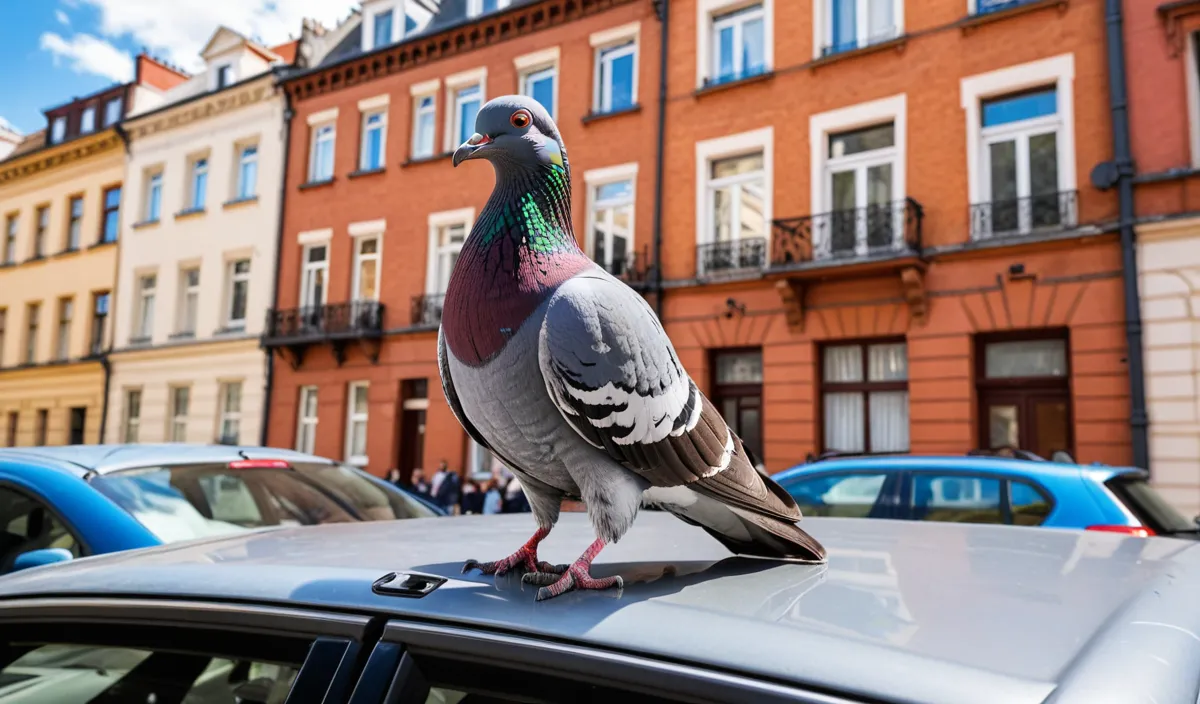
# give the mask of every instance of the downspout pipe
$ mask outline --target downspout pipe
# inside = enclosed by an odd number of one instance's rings
[[[280,86],[284,102],[283,119],[283,136],[282,141],[283,153],[282,172],[278,202],[277,225],[277,237],[273,273],[273,282],[270,300],[272,309],[276,303],[281,273],[281,259],[284,236],[284,218],[290,151],[290,139],[291,125],[294,114],[288,92]],[[259,445],[264,447],[268,446],[268,432],[271,415],[272,395],[274,382],[275,356],[273,349],[264,346],[266,358],[264,393],[262,416],[260,431]],[[269,334],[269,330],[264,329],[263,336]]]
[[[662,267],[664,176],[666,115],[668,91],[669,43],[669,0],[655,0],[654,8],[660,24],[659,90],[658,95],[655,170],[654,226],[653,237],[653,257],[655,304],[655,312],[660,321],[663,314],[663,274]]]
[[[110,355],[113,346],[112,341],[115,337],[115,329],[111,332],[103,330],[101,334],[109,333],[110,337],[106,347],[101,339],[101,349],[96,358],[102,367],[104,378],[98,439],[98,444],[105,444],[109,412],[112,377],[112,365]],[[117,248],[113,290],[109,296],[109,309],[110,325],[115,325],[116,295],[116,279],[119,275],[120,267],[120,255],[123,248],[118,244]],[[122,141],[127,161],[131,154],[131,142],[129,134],[120,121],[113,127],[116,133]],[[126,99],[125,104],[130,102]]]
[[[1127,84],[1123,37],[1122,0],[1106,0],[1106,30],[1110,104],[1113,130],[1114,162],[1112,166],[1101,165],[1093,175],[1093,181],[1104,181],[1109,188],[1115,179],[1118,193],[1120,242],[1122,252],[1128,369],[1130,381],[1131,409],[1130,422],[1134,465],[1149,471],[1148,417],[1146,407],[1144,365],[1136,244],[1134,229],[1135,214],[1133,184],[1135,169],[1132,157],[1127,94]],[[1096,176],[1103,171],[1107,176]]]

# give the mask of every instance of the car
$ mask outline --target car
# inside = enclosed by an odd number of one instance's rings
[[[0,450],[0,574],[47,562],[275,525],[307,525],[319,523],[437,516],[445,513],[427,501],[357,469],[327,459],[291,451],[220,445],[151,444],[11,448]]]
[[[1034,459],[1021,459],[990,456],[895,456],[848,456],[814,460],[774,474],[772,478],[794,497],[804,515],[948,522],[993,523],[1116,532],[1140,536],[1156,535],[1200,540],[1200,523],[1185,519],[1150,486],[1148,472],[1137,468],[1070,464]]]
[[[316,703],[679,702],[986,704],[1133,702],[1196,704],[1200,681],[1200,543],[1158,537],[989,525],[813,518],[802,525],[829,550],[828,563],[812,565],[734,556],[707,534],[663,512],[647,512],[595,561],[594,575],[622,574],[622,590],[572,592],[540,603],[516,573],[497,578],[460,570],[467,558],[496,559],[523,543],[535,526],[528,515],[510,514],[262,529],[30,569],[0,578],[0,704],[79,701]],[[541,547],[542,560],[568,561],[595,536],[586,514],[565,513]]]

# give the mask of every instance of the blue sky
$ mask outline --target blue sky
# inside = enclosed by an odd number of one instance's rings
[[[43,110],[133,78],[133,56],[145,47],[153,54],[190,70],[200,68],[198,53],[219,24],[272,45],[298,35],[303,18],[310,17],[332,27],[359,4],[353,0],[23,0],[6,3],[5,23],[0,23],[0,59],[4,80],[0,96],[0,116],[26,134],[44,127]]]

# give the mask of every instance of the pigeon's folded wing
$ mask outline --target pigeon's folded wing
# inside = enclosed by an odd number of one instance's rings
[[[601,272],[580,275],[563,284],[550,301],[540,334],[539,362],[550,397],[571,426],[587,441],[658,487],[685,486],[723,502],[792,522],[801,517],[794,500],[774,482],[763,480],[742,443],[684,370],[662,326],[644,299],[623,283]]]
[[[490,449],[487,442],[467,418],[453,384],[448,362],[447,351],[443,330],[439,326],[437,345],[437,355],[440,378],[445,398],[456,418],[470,437],[482,447]]]

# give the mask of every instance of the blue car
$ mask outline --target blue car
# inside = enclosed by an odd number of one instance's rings
[[[1183,517],[1150,486],[1147,473],[1142,469],[981,456],[859,456],[820,459],[779,472],[772,477],[795,498],[804,515],[952,522],[985,523],[1108,531],[1147,537],[1153,535],[1200,539],[1200,525]]]
[[[440,516],[446,513],[427,501],[357,469],[322,458],[285,450],[214,445],[158,444],[0,449],[0,574],[42,564],[86,556],[279,525],[288,526]]]

